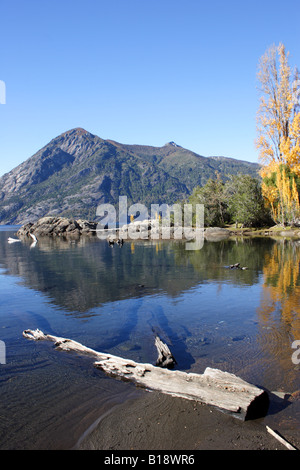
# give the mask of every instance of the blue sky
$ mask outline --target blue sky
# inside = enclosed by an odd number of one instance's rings
[[[1,18],[0,37],[1,52],[0,77],[6,84],[6,105],[0,104],[0,176],[29,157],[59,134],[75,127],[81,127],[105,139],[112,139],[123,143],[159,146],[171,141],[205,156],[220,155],[256,162],[258,157],[254,144],[256,133],[256,114],[258,106],[258,94],[256,77],[258,60],[270,45],[284,43],[290,54],[290,65],[300,67],[300,55],[299,0],[254,0],[246,2],[231,0],[150,0],[1,0],[0,9]]]

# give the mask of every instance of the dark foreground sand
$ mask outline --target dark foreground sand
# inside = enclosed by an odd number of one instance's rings
[[[139,397],[117,406],[110,412],[103,416],[94,428],[77,444],[77,449],[86,450],[203,450],[285,450],[287,449],[266,431],[266,424],[272,427],[268,421],[268,417],[256,420],[243,422],[212,407],[194,402],[172,397],[155,392],[146,392]],[[291,433],[286,437],[295,447],[300,448],[300,439]]]

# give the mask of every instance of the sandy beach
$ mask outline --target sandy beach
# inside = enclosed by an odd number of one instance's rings
[[[267,418],[244,422],[207,405],[165,395],[155,392],[145,392],[138,398],[129,400],[122,404],[115,407],[101,418],[94,429],[89,432],[75,447],[80,450],[179,450],[280,450],[288,450],[267,432],[266,424],[270,425]],[[300,440],[290,433],[284,437],[299,449]]]

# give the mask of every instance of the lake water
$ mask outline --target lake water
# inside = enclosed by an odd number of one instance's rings
[[[288,400],[270,408],[268,416],[262,419],[282,431],[290,429],[299,436],[300,412],[300,366],[292,361],[292,342],[300,339],[300,242],[262,238],[243,239],[239,238],[216,242],[206,242],[200,251],[185,251],[185,242],[137,242],[111,247],[103,240],[82,238],[77,242],[46,239],[33,246],[30,241],[10,244],[6,240],[16,232],[16,227],[0,227],[0,339],[5,345],[5,364],[0,364],[0,449],[49,449],[72,448],[86,429],[100,416],[122,401],[146,392],[136,389],[134,385],[115,380],[94,367],[91,359],[55,351],[51,342],[30,342],[22,336],[22,330],[39,328],[44,332],[73,339],[97,350],[143,362],[155,363],[157,355],[154,343],[155,331],[169,344],[178,364],[177,369],[202,373],[207,366],[234,373],[245,380],[268,390],[293,394]],[[238,262],[248,270],[229,269],[229,265]]]

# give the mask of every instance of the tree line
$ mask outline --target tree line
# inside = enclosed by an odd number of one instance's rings
[[[253,177],[249,175],[230,175],[227,181],[223,182],[220,176],[217,174],[215,179],[211,179],[202,187],[196,187],[192,193],[188,201],[191,204],[204,204],[204,220],[205,226],[224,226],[233,222],[237,226],[241,225],[245,227],[257,227],[270,224],[271,220],[269,212],[265,204],[259,179]]]

